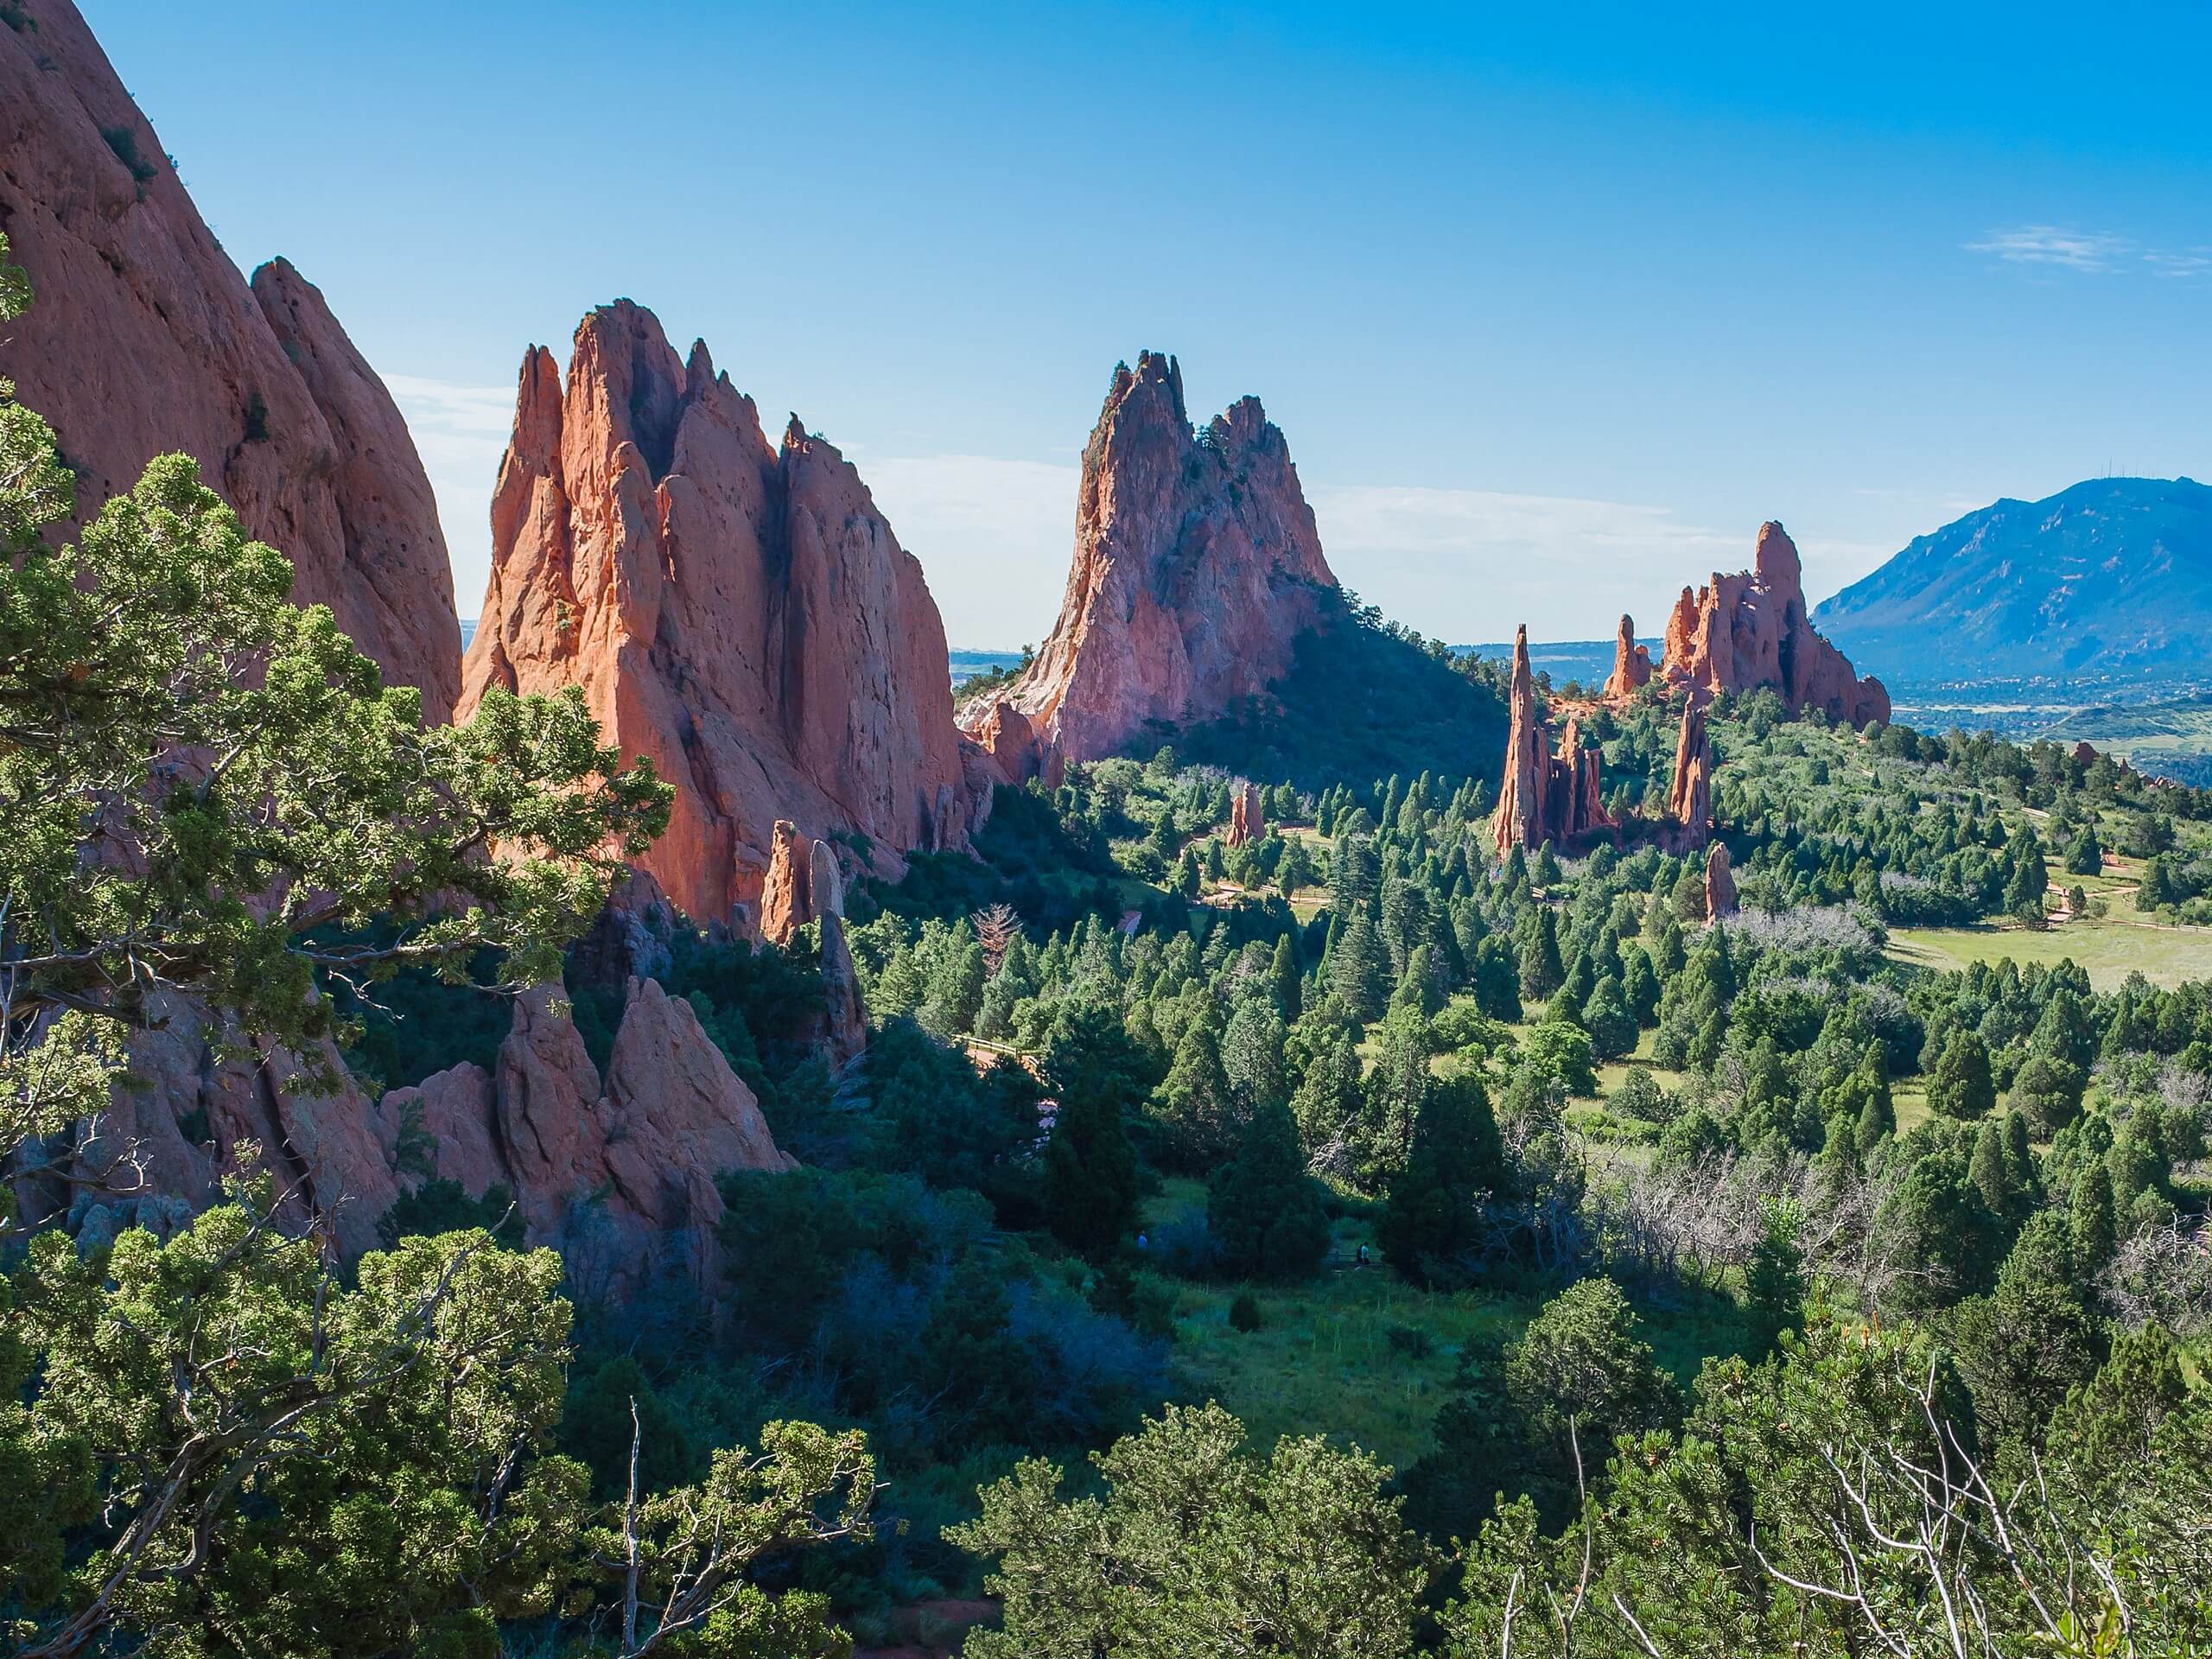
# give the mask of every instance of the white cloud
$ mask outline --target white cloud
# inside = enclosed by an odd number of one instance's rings
[[[2007,264],[2053,266],[2083,273],[2143,271],[2169,278],[2190,278],[2212,270],[2212,248],[2164,249],[2141,245],[2130,238],[2109,232],[2038,224],[1993,231],[1982,239],[1963,245],[1967,251],[1985,253]]]
[[[1325,549],[1338,578],[1385,613],[1427,633],[1459,644],[1506,640],[1524,620],[1535,639],[1604,639],[1624,611],[1635,615],[1639,632],[1656,633],[1680,588],[1748,564],[1756,526],[1723,532],[1683,521],[1669,507],[1592,499],[1416,486],[1320,486],[1310,492]]]
[[[2113,270],[2132,250],[2128,241],[2110,232],[2082,231],[2069,227],[2037,224],[1991,232],[1983,240],[1965,245],[1968,251],[1988,253],[2006,263],[2056,265],[2080,271]]]
[[[861,464],[863,476],[903,546],[920,559],[945,624],[949,643],[956,648],[1007,649],[1042,642],[1058,611],[1071,555],[1079,467],[967,454],[920,457],[869,458]]]
[[[513,390],[459,385],[423,377],[393,374],[384,379],[408,425],[435,496],[454,574],[457,609],[464,617],[475,615],[488,582],[490,562],[489,508],[498,467],[512,427],[515,401]]]

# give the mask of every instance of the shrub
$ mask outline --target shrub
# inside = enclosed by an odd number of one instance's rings
[[[1240,1291],[1231,1302],[1228,1313],[1228,1322],[1233,1329],[1243,1333],[1255,1332],[1261,1329],[1264,1323],[1259,1302],[1252,1291],[1248,1288]]]

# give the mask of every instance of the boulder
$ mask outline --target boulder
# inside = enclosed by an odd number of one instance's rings
[[[448,555],[428,479],[398,409],[312,285],[281,259],[259,270],[250,289],[199,214],[154,130],[133,103],[72,0],[35,0],[25,28],[0,27],[0,224],[37,291],[37,302],[0,337],[0,375],[14,378],[21,401],[50,421],[76,478],[79,518],[133,486],[152,457],[181,449],[199,461],[204,480],[237,510],[248,533],[276,545],[294,563],[297,602],[328,604],[340,627],[397,683],[421,687],[427,718],[445,719],[458,693],[460,641]]]
[[[625,300],[591,312],[578,328],[565,382],[550,352],[533,346],[523,363],[513,429],[493,498],[493,569],[462,679],[464,715],[493,686],[529,693],[581,686],[609,742],[652,760],[677,791],[670,830],[640,861],[677,906],[699,922],[747,927],[760,913],[779,820],[867,836],[878,874],[896,880],[910,849],[961,848],[987,808],[989,784],[954,727],[944,628],[917,562],[901,548],[853,467],[793,416],[777,445],[766,437],[754,404],[715,370],[703,342],[679,359],[652,313]]]
[[[1149,352],[1118,366],[1084,457],[1072,563],[1059,617],[1044,646],[1001,698],[969,705],[962,722],[1009,766],[1011,723],[997,709],[1008,703],[1029,722],[1032,748],[1020,764],[1052,781],[1065,765],[1116,752],[1154,726],[1174,728],[1217,716],[1239,702],[1261,696],[1289,669],[1298,636],[1319,623],[1337,588],[1283,436],[1254,397],[1243,398],[1198,432],[1187,416],[1180,371],[1173,358]]]

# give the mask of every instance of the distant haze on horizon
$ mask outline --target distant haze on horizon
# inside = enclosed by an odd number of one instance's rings
[[[1080,454],[1116,360],[1150,347],[1179,354],[1195,419],[1255,392],[1286,432],[1337,575],[1393,618],[1450,640],[1604,639],[1624,609],[1653,634],[1681,585],[1747,564],[1759,522],[1781,518],[1803,552],[1808,598],[1824,600],[1923,533],[2004,495],[2033,500],[2106,471],[2205,476],[2212,423],[2201,389],[2212,335],[2212,137],[2196,84],[2212,22],[2190,7],[2123,7],[2094,31],[2056,8],[1861,9],[1848,32],[1816,16],[1705,14],[1698,28],[1643,8],[1598,7],[1566,29],[1534,15],[1139,5],[847,9],[835,31],[791,9],[660,0],[613,14],[563,0],[346,9],[244,0],[213,13],[142,0],[86,0],[89,20],[241,267],[283,252],[316,284],[404,408],[441,502],[462,615],[477,612],[488,572],[488,502],[525,345],[565,346],[584,309],[622,295],[655,308],[680,348],[699,335],[775,432],[790,408],[847,453],[925,569],[955,646],[1006,650],[1044,639],[1066,581]]]

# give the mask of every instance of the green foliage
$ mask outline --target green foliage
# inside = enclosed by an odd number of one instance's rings
[[[1241,1289],[1232,1300],[1226,1317],[1231,1328],[1242,1333],[1249,1334],[1262,1329],[1264,1324],[1264,1318],[1257,1298],[1250,1289]]]
[[[1465,1271],[1465,1263],[1480,1244],[1485,1205],[1510,1195],[1510,1183],[1499,1129],[1479,1078],[1465,1076],[1431,1082],[1422,1102],[1405,1168],[1390,1183],[1386,1207],[1377,1227],[1377,1240],[1389,1262],[1401,1274],[1417,1283],[1450,1281]]]
[[[1095,1260],[1110,1254],[1134,1226],[1138,1193],[1137,1160],[1123,1121],[1144,1087],[1143,1067],[1118,1021],[1102,1011],[1084,1010],[1065,1018],[1046,1057],[1046,1071],[1058,1104],[1046,1154],[1046,1208],[1052,1235],[1079,1253]]]
[[[1286,1105],[1269,1103],[1256,1108],[1247,1121],[1236,1154],[1216,1173],[1208,1188],[1207,1224],[1225,1272],[1237,1277],[1294,1279],[1308,1275],[1319,1267],[1330,1247],[1329,1222],[1320,1192],[1307,1173],[1295,1122]]]
[[[1972,1030],[1960,1029],[1952,1034],[1928,1084],[1928,1100],[1930,1110],[1961,1122],[1983,1118],[1995,1108],[1996,1096],[1987,1047],[1980,1035]]]
[[[1798,1240],[1803,1217],[1801,1208],[1792,1200],[1768,1198],[1761,1208],[1762,1230],[1745,1270],[1745,1299],[1757,1355],[1772,1353],[1784,1332],[1802,1330],[1808,1287],[1804,1252]]]
[[[1001,1630],[971,1635],[965,1650],[974,1659],[1074,1659],[1104,1652],[1148,1659],[1221,1651],[1232,1633],[1240,1649],[1335,1659],[1394,1659],[1410,1653],[1420,1600],[1439,1563],[1400,1522],[1398,1501],[1381,1494],[1384,1471],[1363,1454],[1337,1450],[1322,1438],[1281,1440],[1264,1460],[1244,1450],[1243,1426],[1218,1407],[1167,1407],[1160,1418],[1094,1459],[1100,1491],[1069,1500],[1059,1469],[1034,1459],[983,1491],[981,1517],[949,1535],[963,1548],[994,1561],[985,1588],[1002,1599]]]

